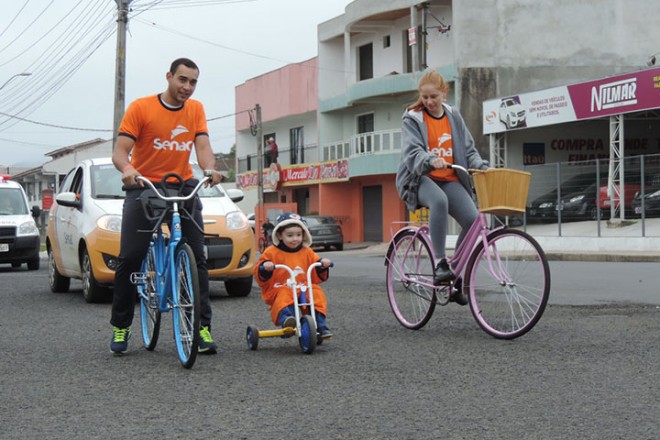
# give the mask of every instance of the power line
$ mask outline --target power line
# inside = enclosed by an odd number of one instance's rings
[[[11,41],[5,46],[1,48],[0,49],[0,53],[2,52],[9,47],[14,43],[26,32],[27,32],[32,25],[39,20],[39,19],[49,8],[54,2],[56,0],[51,0],[51,2],[36,16],[32,22],[27,26]],[[26,3],[26,5],[24,7],[28,5]],[[18,16],[17,14],[16,19]]]
[[[0,111],[0,114],[7,117],[11,119],[16,119],[20,121],[27,122],[38,125],[50,127],[55,128],[65,129],[79,131],[102,132],[112,132],[112,129],[104,129],[86,128],[74,127],[52,124],[31,120],[14,115],[8,114]]]
[[[15,20],[19,17],[22,12],[27,6],[29,4],[29,0],[23,5],[23,6],[17,13],[14,17],[8,24],[6,28],[1,32],[0,33],[0,37],[11,27]]]

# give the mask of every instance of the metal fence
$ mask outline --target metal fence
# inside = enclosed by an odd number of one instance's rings
[[[608,158],[584,162],[566,162],[529,166],[524,169],[532,173],[530,188],[525,215],[513,220],[527,227],[534,227],[536,234],[542,233],[561,236],[660,236],[660,169],[660,155],[631,156],[611,163]]]

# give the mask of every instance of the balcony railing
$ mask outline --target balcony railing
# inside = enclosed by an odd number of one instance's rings
[[[401,131],[398,129],[357,134],[349,140],[332,143],[324,145],[322,149],[322,160],[324,161],[369,155],[380,154],[387,154],[400,151],[402,142]]]
[[[396,129],[357,134],[349,139],[327,144],[322,147],[320,157],[318,145],[314,144],[307,145],[302,149],[302,154],[294,155],[291,149],[279,150],[278,162],[282,167],[293,164],[312,163],[322,161],[336,160],[369,155],[397,153],[401,150],[402,143],[401,130]],[[238,173],[256,170],[258,166],[256,154],[251,154],[239,160],[238,167]]]
[[[319,149],[317,144],[309,144],[304,146],[302,150],[294,151],[290,149],[279,149],[277,162],[282,166],[297,164],[319,162]],[[258,154],[250,154],[238,160],[238,168],[237,173],[243,173],[249,171],[254,171],[258,169]]]

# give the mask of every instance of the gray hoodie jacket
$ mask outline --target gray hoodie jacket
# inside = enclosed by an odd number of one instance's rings
[[[432,171],[431,160],[436,157],[428,150],[428,133],[422,111],[408,110],[403,114],[402,133],[402,139],[403,145],[396,180],[397,191],[409,210],[414,211],[420,207],[418,199],[418,191],[421,177]],[[457,109],[446,104],[443,104],[452,131],[453,153],[454,163],[466,168],[481,169],[488,169],[488,161],[482,159],[476,147],[473,139],[462,117]],[[459,171],[457,174],[461,182],[472,195],[469,178]]]

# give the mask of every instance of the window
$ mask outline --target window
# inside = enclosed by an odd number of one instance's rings
[[[385,35],[382,40],[383,44],[383,48],[387,48],[390,47],[391,44],[390,37],[389,35]]]
[[[366,114],[357,117],[357,132],[358,134],[356,146],[356,154],[363,154],[367,152],[371,152],[372,142],[372,137],[369,133],[373,133],[374,129],[374,113]],[[369,135],[361,135],[363,134],[367,134]]]
[[[358,63],[359,77],[359,81],[373,78],[373,43],[368,44],[358,48],[358,54],[359,58]]]
[[[304,131],[303,127],[298,127],[290,129],[290,146],[291,144],[290,156],[291,164],[300,164],[305,162],[304,153]]]
[[[357,121],[357,133],[366,133],[374,131],[374,113],[367,114],[358,116]]]

